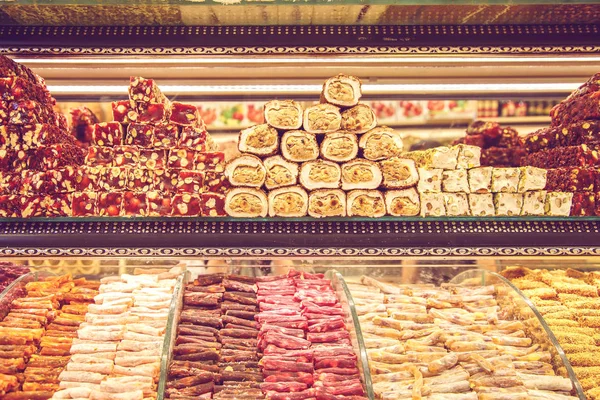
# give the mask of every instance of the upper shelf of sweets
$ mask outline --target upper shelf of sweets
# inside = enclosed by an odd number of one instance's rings
[[[600,9],[596,2],[588,0],[570,0],[566,1],[546,0],[460,0],[456,1],[440,0],[417,1],[413,0],[392,1],[388,0],[338,0],[330,1],[312,0],[294,1],[278,0],[272,1],[228,0],[218,1],[170,0],[164,1],[138,0],[134,1],[112,0],[103,1],[93,0],[80,1],[72,0],[17,0],[0,2],[0,23],[17,25],[110,26],[139,26],[158,25],[162,26],[203,25],[361,25],[370,24],[411,25],[420,24],[427,25],[444,24],[461,25],[484,24],[584,23],[597,22],[600,17]],[[88,16],[93,12],[94,18]]]

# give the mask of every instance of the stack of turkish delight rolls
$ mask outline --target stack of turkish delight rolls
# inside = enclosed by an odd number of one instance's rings
[[[547,190],[564,192],[571,207],[569,215],[578,216],[600,215],[600,175],[598,171],[600,164],[600,72],[591,78],[563,101],[553,108],[551,112],[552,123],[550,127],[544,128],[530,134],[523,138],[523,144],[529,154],[523,158],[522,165],[529,165],[548,169]]]
[[[402,155],[403,145],[400,134],[387,127],[378,127],[374,112],[370,107],[359,102],[362,95],[360,79],[351,76],[339,75],[327,80],[324,84],[320,103],[304,109],[296,102],[289,100],[268,102],[265,106],[265,124],[251,127],[242,131],[239,137],[239,149],[243,154],[230,162],[226,168],[226,174],[233,188],[228,193],[226,205],[228,214],[237,217],[301,217],[307,215],[314,217],[357,216],[379,217],[386,214],[386,200],[379,188],[388,184],[398,173],[377,162]],[[391,203],[395,196],[394,192],[388,192],[386,196]]]

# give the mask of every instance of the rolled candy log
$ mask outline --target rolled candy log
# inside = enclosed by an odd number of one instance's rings
[[[380,186],[383,178],[381,170],[378,164],[368,160],[360,159],[356,159],[341,165],[342,183],[342,189],[346,191],[357,189],[375,189]]]
[[[368,106],[364,104],[359,104],[342,112],[342,120],[341,129],[350,132],[359,134],[367,132],[377,126],[377,120],[374,111]]]
[[[363,156],[369,160],[378,161],[401,155],[403,148],[403,142],[400,133],[386,126],[382,126],[370,130],[363,135],[360,140],[359,145],[363,152]]]
[[[414,161],[410,159],[406,159],[397,157],[393,157],[379,162],[383,177],[383,186],[390,189],[402,189],[414,186],[419,182],[419,175]]]
[[[385,193],[385,199],[387,214],[394,216],[415,216],[420,214],[420,200],[418,192],[415,188],[407,188],[409,189],[397,190],[390,190]]]
[[[302,187],[298,186],[293,186],[289,187],[284,187],[272,190],[269,194],[269,216],[274,217],[301,217],[306,216],[308,208],[308,195]]]
[[[228,193],[226,199],[226,204],[225,209],[228,215],[235,217],[266,217],[268,210],[268,200],[266,194],[261,190],[250,188],[233,188]]]
[[[310,193],[309,198],[309,203],[308,212],[309,216],[316,218],[331,217],[341,217],[346,216],[346,194],[342,190],[336,189],[324,189],[320,190],[316,190]]]
[[[225,169],[225,174],[232,186],[260,187],[264,184],[266,177],[266,170],[260,158],[248,154],[237,157],[228,163]]]
[[[321,154],[323,159],[336,162],[346,162],[352,160],[357,157],[359,148],[356,134],[342,131],[326,134],[321,144]]]
[[[330,104],[317,104],[304,110],[304,120],[303,124],[304,130],[310,133],[319,134],[334,132],[339,130],[341,126],[341,116],[339,108]]]
[[[386,215],[386,208],[384,198],[380,191],[374,190],[353,190],[347,194],[347,216],[360,216],[377,218]]]
[[[357,105],[362,95],[361,86],[361,82],[357,77],[340,74],[331,78],[330,78],[324,83],[321,98],[321,102],[326,102],[341,107],[351,107]]]
[[[302,127],[303,119],[303,109],[301,105],[292,100],[272,100],[267,103],[264,110],[265,120],[267,124],[277,129],[288,130],[300,129]]]
[[[281,155],[287,160],[293,162],[303,162],[315,160],[319,157],[319,146],[315,135],[301,130],[291,130],[283,134],[281,141]]]
[[[264,165],[266,169],[266,177],[265,184],[266,188],[270,190],[286,186],[291,186],[297,184],[298,180],[299,168],[298,164],[286,160],[280,156],[273,156],[264,160]]]
[[[321,160],[317,160],[315,161],[310,161],[303,164],[300,170],[300,183],[306,190],[322,189],[326,188],[331,189],[339,188],[341,179],[341,169],[339,165],[333,162]]]
[[[261,124],[250,127],[241,131],[238,140],[238,148],[240,152],[253,154],[260,157],[266,157],[276,154],[279,147],[279,135],[276,129],[266,124]]]

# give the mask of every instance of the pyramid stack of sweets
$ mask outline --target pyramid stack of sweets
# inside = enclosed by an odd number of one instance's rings
[[[71,214],[71,183],[69,179],[77,165],[83,164],[84,153],[75,143],[74,138],[69,134],[65,117],[53,110],[55,102],[46,87],[44,80],[29,69],[4,56],[0,56],[0,217],[66,216]]]
[[[552,125],[532,133],[523,138],[524,147],[529,154],[522,159],[522,165],[529,165],[548,168],[548,190],[572,192],[573,196],[571,215],[580,216],[600,215],[600,198],[597,194],[600,190],[600,177],[598,171],[600,160],[598,153],[600,146],[600,72],[591,78],[563,101],[551,110]]]
[[[599,297],[600,281],[600,275],[596,272],[585,273],[571,269],[563,270],[532,270],[521,267],[513,267],[501,272],[533,302],[556,337],[573,368],[576,375],[589,400],[600,400],[600,301]]]

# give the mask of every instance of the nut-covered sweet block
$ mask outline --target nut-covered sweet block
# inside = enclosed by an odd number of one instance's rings
[[[22,194],[24,193],[22,181],[23,181],[23,172],[0,172],[1,176],[0,181],[0,194]]]
[[[468,170],[469,191],[472,193],[490,193],[491,189],[492,175],[493,167],[480,167]]]
[[[167,101],[166,97],[162,93],[154,80],[141,77],[130,77],[129,92],[129,97],[131,101],[138,103],[163,103]]]
[[[459,154],[457,160],[457,169],[468,169],[475,168],[480,166],[481,148],[475,146],[463,144],[458,144]]]
[[[540,168],[526,166],[520,168],[520,176],[519,181],[518,192],[523,193],[529,191],[539,190],[543,190],[546,186],[547,176],[547,170]]]
[[[194,150],[187,148],[171,148],[169,151],[167,167],[171,168],[194,169],[194,165],[196,153]]]
[[[45,195],[37,195],[22,196],[20,200],[21,204],[21,217],[26,218],[36,217],[40,217],[45,216],[44,201]]]
[[[113,166],[122,167],[135,167],[139,165],[140,155],[138,148],[135,146],[123,145],[113,147]]]
[[[224,172],[225,168],[225,156],[223,152],[196,152],[195,159],[195,169],[201,171],[212,170],[218,172]]]
[[[141,148],[149,148],[154,146],[154,125],[133,123],[128,126],[125,141],[126,145],[133,145],[138,146]]]
[[[100,166],[82,166],[75,169],[75,173],[74,182],[75,191],[80,192],[93,191],[97,191],[99,188],[100,175],[104,167]]]
[[[78,188],[78,179],[80,167],[66,166],[68,167],[59,168],[54,170],[50,170],[46,172],[48,183],[48,189],[47,193],[71,193],[81,189]]]
[[[209,170],[205,172],[205,176],[203,192],[210,192],[224,194],[231,188],[229,181],[226,177],[224,173]]]
[[[446,216],[444,193],[420,193],[420,199],[421,207],[420,214],[422,217],[433,216]]]
[[[85,164],[89,166],[110,166],[113,164],[114,154],[113,148],[100,146],[90,146],[88,149],[85,161]]]
[[[97,214],[97,210],[96,206],[97,200],[97,194],[94,192],[75,192],[72,196],[72,203],[71,207],[73,216],[93,216]]]
[[[148,216],[148,205],[146,195],[145,193],[139,193],[128,191],[123,193],[123,199],[122,206],[121,215],[126,216]]]
[[[175,147],[179,139],[179,129],[176,125],[172,124],[160,124],[154,127],[154,147],[159,147],[168,148]]]
[[[495,216],[495,208],[492,193],[469,193],[468,196],[470,212],[471,216]]]
[[[474,135],[469,135],[464,137],[464,141],[462,142],[463,144],[475,146],[483,148],[485,145],[485,137],[481,134],[472,134]]]
[[[17,147],[21,142],[21,131],[20,126],[14,125],[0,125],[0,148],[4,148],[13,149]]]
[[[25,195],[36,194],[44,194],[48,193],[52,190],[54,192],[50,186],[50,175],[47,171],[42,172],[33,170],[24,170],[21,173],[20,181],[19,179],[18,182],[20,186],[17,192]]]
[[[571,209],[573,197],[573,193],[561,192],[547,192],[545,204],[545,214],[549,216],[569,216]]]
[[[136,122],[138,119],[138,114],[136,110],[131,106],[131,101],[127,100],[118,101],[112,102],[112,106],[113,120],[122,124],[128,124]]]
[[[15,155],[16,152],[13,150],[0,148],[0,171],[9,172],[13,170],[13,162]]]
[[[494,139],[486,140],[486,146],[490,147],[494,146],[508,148],[517,147],[521,146],[521,141],[520,143],[518,132],[514,128],[508,127],[503,127],[501,130],[501,135]]]
[[[565,127],[556,128],[560,130],[561,144],[563,146],[569,146],[585,144],[592,144],[600,141],[600,121],[579,121]]]
[[[153,171],[155,176],[153,189],[157,191],[165,192],[175,192],[177,189],[179,181],[179,170],[175,169],[170,169],[160,168]]]
[[[44,215],[51,217],[68,217],[72,216],[72,194],[52,194],[44,197],[43,202]]]
[[[151,191],[146,194],[146,199],[148,206],[148,216],[170,216],[172,213],[172,196],[168,194],[158,191]]]
[[[49,124],[35,124],[37,125],[22,126],[20,132],[22,145],[25,149],[47,145],[60,144],[60,143],[74,145],[75,143],[74,137],[56,126]]]
[[[208,134],[203,124],[200,126],[184,126],[181,131],[180,138],[178,145],[180,147],[186,147],[191,148],[198,151],[207,151],[207,138]]]
[[[528,165],[541,168],[579,167],[594,166],[599,164],[599,156],[598,151],[600,145],[596,144],[592,145],[587,145],[583,144],[578,146],[571,146],[548,149],[527,155],[522,161],[522,165]]]
[[[534,215],[539,216],[544,215],[545,211],[545,203],[547,195],[547,192],[543,190],[537,191],[531,191],[524,193],[523,204],[521,212],[521,215],[527,216],[528,215]]]
[[[28,169],[38,169],[42,166],[37,161],[37,149],[24,150],[20,149],[13,152],[9,151],[6,155],[11,158],[9,159],[10,163],[9,169],[15,172],[19,172]],[[0,160],[2,157],[2,150],[0,150]]]
[[[139,165],[142,167],[152,169],[158,169],[166,167],[167,154],[167,150],[163,149],[140,149]]]
[[[596,198],[595,193],[591,192],[577,192],[573,194],[572,203],[570,212],[570,216],[594,216],[596,209]]]
[[[123,200],[123,192],[112,192],[110,193],[103,193],[99,194],[97,201],[97,214],[101,216],[110,216],[112,217],[121,215],[122,206]]]
[[[179,178],[177,184],[177,192],[182,193],[189,193],[196,194],[201,192],[203,188],[204,184],[204,173],[200,171],[184,170],[179,170]]]
[[[193,105],[176,102],[171,102],[171,109],[170,122],[178,125],[187,126],[196,126],[201,125],[201,118],[199,113],[197,107]]]
[[[193,194],[189,194],[178,194],[173,197],[172,206],[172,216],[183,216],[188,217],[195,216],[199,216],[201,212],[200,201],[200,196]]]
[[[103,122],[94,125],[93,130],[92,139],[92,143],[101,146],[105,146],[112,147],[116,145],[122,145],[124,136],[122,124],[118,122]]]
[[[553,108],[551,112],[552,124],[554,126],[559,126],[566,125],[573,122],[589,120],[596,120],[600,119],[600,92],[592,92],[577,98],[565,101],[564,101]]]
[[[520,216],[523,204],[523,194],[517,193],[494,193],[494,203],[496,211],[496,216]]]
[[[154,189],[156,182],[156,176],[153,170],[146,168],[132,168],[128,169],[127,182],[127,186],[126,186],[129,191],[146,192]]]
[[[11,76],[13,77],[8,77],[0,78],[0,99],[8,102],[26,100],[32,100],[43,104],[47,102],[48,100],[46,93],[40,85],[35,82],[23,77]]]
[[[138,122],[142,123],[159,124],[165,124],[169,121],[170,111],[169,106],[164,104],[145,104],[138,107]]]
[[[492,182],[491,191],[494,193],[514,193],[518,192],[518,190],[521,172],[519,168],[494,168],[492,171]]]
[[[591,168],[571,167],[552,169],[547,170],[546,190],[552,191],[575,192],[579,192],[594,191],[594,187],[599,188],[595,185],[595,181],[597,173],[595,169]]]
[[[103,167],[100,173],[98,186],[99,190],[108,191],[115,191],[124,190],[128,188],[127,181],[128,183],[128,177],[130,173],[130,169],[126,167]]]
[[[522,138],[523,147],[530,153],[537,152],[547,148],[553,148],[559,146],[561,143],[561,134],[559,129],[555,127],[546,127],[530,134],[529,134]]]
[[[8,103],[4,101],[0,100],[0,125],[8,125],[9,123],[9,110]]]
[[[202,216],[213,217],[219,217],[226,216],[225,207],[225,198],[226,198],[224,194],[210,193],[202,193],[200,196],[200,207]]]
[[[466,193],[470,192],[468,180],[468,175],[467,170],[463,169],[458,169],[456,170],[449,170],[443,171],[442,180],[442,190],[445,192],[450,192],[454,193],[459,192]]]
[[[465,216],[470,215],[470,212],[467,194],[463,193],[445,193],[443,194],[446,213],[447,216]]]
[[[514,167],[529,164],[522,164],[522,160],[526,155],[527,153],[525,149],[521,147],[506,148],[496,147],[492,147],[488,148],[482,149],[481,156],[481,165],[484,166],[507,167]]]
[[[21,217],[21,205],[20,201],[21,197],[20,195],[8,194],[0,194],[0,218],[17,218]]]
[[[29,168],[41,170],[55,169],[68,166],[76,166],[83,165],[85,161],[85,154],[83,149],[75,145],[63,144],[55,144],[34,149],[34,155],[30,156],[29,163]]]
[[[47,122],[50,118],[52,110],[48,110],[48,108],[35,101],[29,100],[24,100],[22,101],[16,101],[9,103],[8,107],[9,111],[9,123],[16,125],[32,125]]]
[[[418,168],[419,177],[419,181],[417,186],[419,193],[440,193],[442,190],[443,170],[435,168]]]

